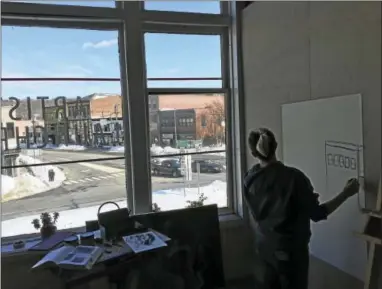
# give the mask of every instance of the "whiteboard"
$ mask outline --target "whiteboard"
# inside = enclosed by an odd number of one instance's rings
[[[349,95],[282,105],[282,130],[283,160],[285,164],[302,170],[310,179],[315,189],[320,195],[320,201],[328,201],[341,191],[349,178],[363,176],[363,144],[362,121],[362,95]],[[354,232],[363,230],[367,218],[360,212],[358,200],[356,196],[349,200],[326,220],[319,223],[312,223],[312,239],[310,245],[311,252],[314,256],[323,260],[363,281],[367,258],[367,250],[365,242],[354,236]]]

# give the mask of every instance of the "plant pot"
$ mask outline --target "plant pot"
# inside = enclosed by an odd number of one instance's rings
[[[53,225],[49,225],[51,226],[45,226],[40,229],[40,231],[42,239],[46,239],[55,234],[57,230],[57,227]]]

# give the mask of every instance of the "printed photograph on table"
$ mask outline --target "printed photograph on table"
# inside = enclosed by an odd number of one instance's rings
[[[123,239],[128,246],[136,253],[138,253],[151,250],[162,247],[167,246],[167,244],[158,236],[155,233],[151,232],[146,232],[142,233],[139,233],[123,237]]]

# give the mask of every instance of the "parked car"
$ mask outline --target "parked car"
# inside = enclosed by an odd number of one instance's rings
[[[152,175],[159,176],[165,176],[180,177],[184,175],[183,171],[181,168],[181,164],[179,160],[180,159],[166,159],[162,160],[156,159],[157,160],[151,162],[151,169]]]
[[[192,164],[192,170],[193,172],[197,172],[197,163],[201,164],[200,165],[200,173],[220,173],[224,171],[226,171],[225,170],[224,166],[217,162],[216,162],[209,160],[200,160],[196,161],[193,161]]]

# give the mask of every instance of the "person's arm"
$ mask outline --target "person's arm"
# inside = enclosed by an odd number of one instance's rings
[[[328,216],[341,206],[348,198],[354,195],[358,192],[359,188],[359,184],[356,179],[352,179],[348,181],[343,191],[331,200],[322,204],[319,203],[318,199],[319,195],[315,193],[310,181],[304,174],[300,172],[297,176],[296,180],[297,182],[295,189],[296,189],[296,197],[299,209],[305,212],[309,216],[312,221],[317,222],[322,220],[326,220]]]
[[[322,205],[326,207],[326,208],[328,216],[338,209],[347,199],[356,194],[359,190],[359,182],[355,179],[350,179],[345,186],[344,190],[335,197],[329,201],[328,201]]]

